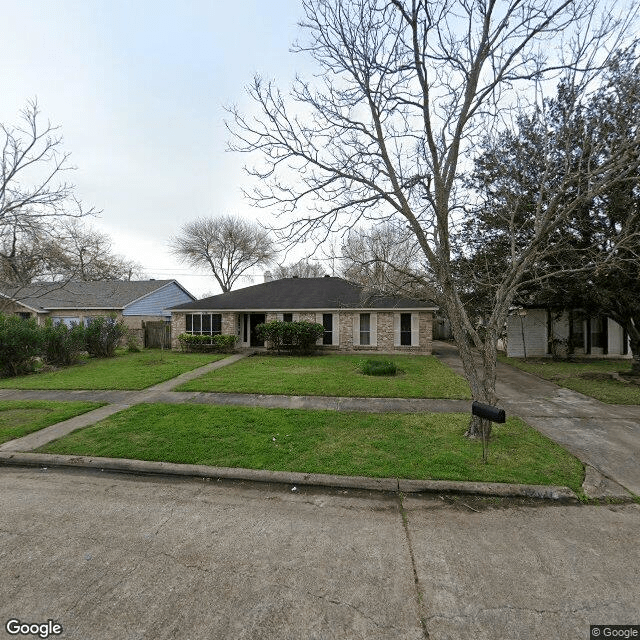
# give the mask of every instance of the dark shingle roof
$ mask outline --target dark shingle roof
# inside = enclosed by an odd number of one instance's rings
[[[114,281],[54,283],[50,282],[26,285],[21,287],[1,288],[0,293],[38,311],[57,309],[122,309],[133,302],[161,288],[175,280],[147,280],[143,281]]]
[[[437,309],[433,303],[404,298],[373,296],[366,293],[360,285],[335,277],[322,277],[318,278],[289,278],[271,281],[177,306],[171,310],[276,310],[356,308],[400,309],[409,308]]]

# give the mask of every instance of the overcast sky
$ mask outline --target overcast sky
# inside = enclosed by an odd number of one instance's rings
[[[304,72],[305,59],[288,51],[299,32],[297,24],[302,15],[299,0],[245,0],[236,3],[219,0],[183,0],[179,3],[154,0],[32,0],[3,3],[2,55],[0,61],[0,122],[15,124],[28,99],[37,98],[44,118],[61,127],[65,146],[78,170],[72,176],[83,204],[103,210],[100,218],[89,222],[112,235],[115,250],[141,263],[150,278],[176,278],[195,295],[219,291],[211,276],[189,277],[190,272],[167,253],[167,240],[187,219],[218,213],[234,213],[253,218],[259,214],[243,199],[240,189],[247,180],[241,169],[246,157],[225,151],[229,135],[224,126],[224,105],[248,105],[245,88],[256,72],[287,87],[297,70]]]

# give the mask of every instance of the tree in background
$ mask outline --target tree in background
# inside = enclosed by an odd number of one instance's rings
[[[436,300],[448,316],[474,400],[495,404],[497,341],[524,276],[541,257],[557,229],[587,203],[634,172],[639,134],[622,141],[614,154],[604,154],[606,145],[583,132],[580,140],[570,139],[567,127],[541,131],[549,149],[540,160],[545,178],[535,193],[529,213],[533,234],[521,245],[514,226],[512,248],[494,285],[481,332],[474,323],[463,300],[466,283],[460,281],[453,239],[469,214],[470,195],[465,186],[465,172],[471,169],[481,141],[498,138],[518,109],[530,113],[551,80],[563,77],[577,107],[596,90],[609,53],[618,49],[636,15],[626,6],[604,5],[588,0],[509,0],[498,3],[488,0],[436,0],[427,3],[416,0],[304,0],[306,39],[296,50],[310,54],[320,68],[313,84],[298,78],[288,96],[256,76],[249,92],[259,113],[248,118],[232,108],[234,150],[259,153],[259,160],[248,172],[257,179],[253,199],[258,206],[274,206],[286,218],[281,233],[290,244],[311,239],[321,243],[331,232],[343,231],[365,221],[397,220],[410,227],[436,285]],[[472,418],[467,435],[477,438],[489,425]],[[474,349],[480,353],[481,365],[474,358]],[[588,163],[603,154],[602,162]],[[611,100],[623,99],[610,92]]]
[[[312,262],[307,259],[302,259],[295,263],[284,265],[278,265],[270,271],[272,276],[275,280],[295,277],[304,278],[312,278],[323,277],[326,272],[324,267],[319,262]]]
[[[71,219],[62,222],[59,228],[58,240],[53,247],[53,257],[50,268],[53,274],[58,278],[87,281],[144,279],[145,275],[141,265],[112,251],[112,241],[109,235],[77,220]]]
[[[40,111],[36,100],[29,102],[21,112],[21,121],[16,127],[0,123],[0,145],[2,149],[0,157],[0,277],[19,283],[29,282],[40,269],[43,261],[43,249],[55,235],[56,224],[63,219],[78,218],[95,213],[93,209],[85,211],[76,196],[74,186],[64,180],[65,173],[74,169],[69,160],[70,154],[62,150],[62,137],[58,128],[49,123],[41,124]]]
[[[135,262],[113,252],[111,238],[107,235],[75,218],[62,218],[45,226],[41,223],[31,223],[27,230],[22,231],[14,227],[9,235],[0,240],[0,282],[11,285],[25,285],[37,281],[52,281],[56,282],[143,279],[145,275],[142,266]]]
[[[434,295],[433,283],[419,245],[411,229],[391,220],[371,227],[357,227],[349,231],[342,242],[339,259],[341,275],[346,279],[362,285],[365,291],[376,293],[382,292],[394,296],[428,300]]]
[[[215,217],[199,218],[182,226],[179,234],[170,239],[170,250],[178,259],[194,268],[211,270],[223,293],[229,292],[240,277],[252,268],[269,265],[276,257],[277,251],[269,233],[253,222],[231,215],[221,215]]]
[[[595,167],[611,161],[620,147],[636,137],[640,119],[640,71],[633,48],[614,57],[606,72],[602,87],[583,104],[577,104],[567,85],[561,85],[557,97],[545,103],[545,110],[529,117],[520,117],[516,130],[504,132],[496,142],[492,142],[477,159],[468,185],[477,192],[478,200],[459,237],[459,280],[468,282],[463,298],[471,314],[473,309],[480,320],[488,311],[504,273],[515,253],[525,250],[535,235],[535,210],[541,185],[550,193],[558,189],[554,182],[559,174],[545,160],[550,152],[558,158],[573,158],[583,166],[584,178],[576,180],[573,189],[588,191],[587,182]],[[546,248],[523,274],[518,289],[518,301],[561,309],[579,309],[587,315],[606,314],[625,328],[630,336],[635,370],[640,370],[640,174],[636,160],[631,160],[636,167],[625,179],[613,182],[587,199],[548,237]]]

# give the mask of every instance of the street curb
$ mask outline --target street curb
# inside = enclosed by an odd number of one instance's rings
[[[522,497],[568,502],[579,502],[576,495],[569,487],[499,483],[464,482],[365,477],[218,467],[125,459],[5,451],[0,453],[0,465],[55,468],[79,468],[128,473],[142,475],[161,475],[174,477],[223,479],[270,483],[407,493],[449,493],[513,498]]]
[[[524,497],[558,501],[578,501],[577,495],[568,487],[549,485],[533,485],[502,483],[491,483],[458,481],[407,480],[399,479],[399,491],[405,493],[418,492],[441,493],[458,493],[499,497]]]

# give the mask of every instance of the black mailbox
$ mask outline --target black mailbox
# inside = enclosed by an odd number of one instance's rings
[[[472,405],[472,414],[481,418],[497,423],[505,423],[506,419],[506,415],[504,409],[474,401]]]

